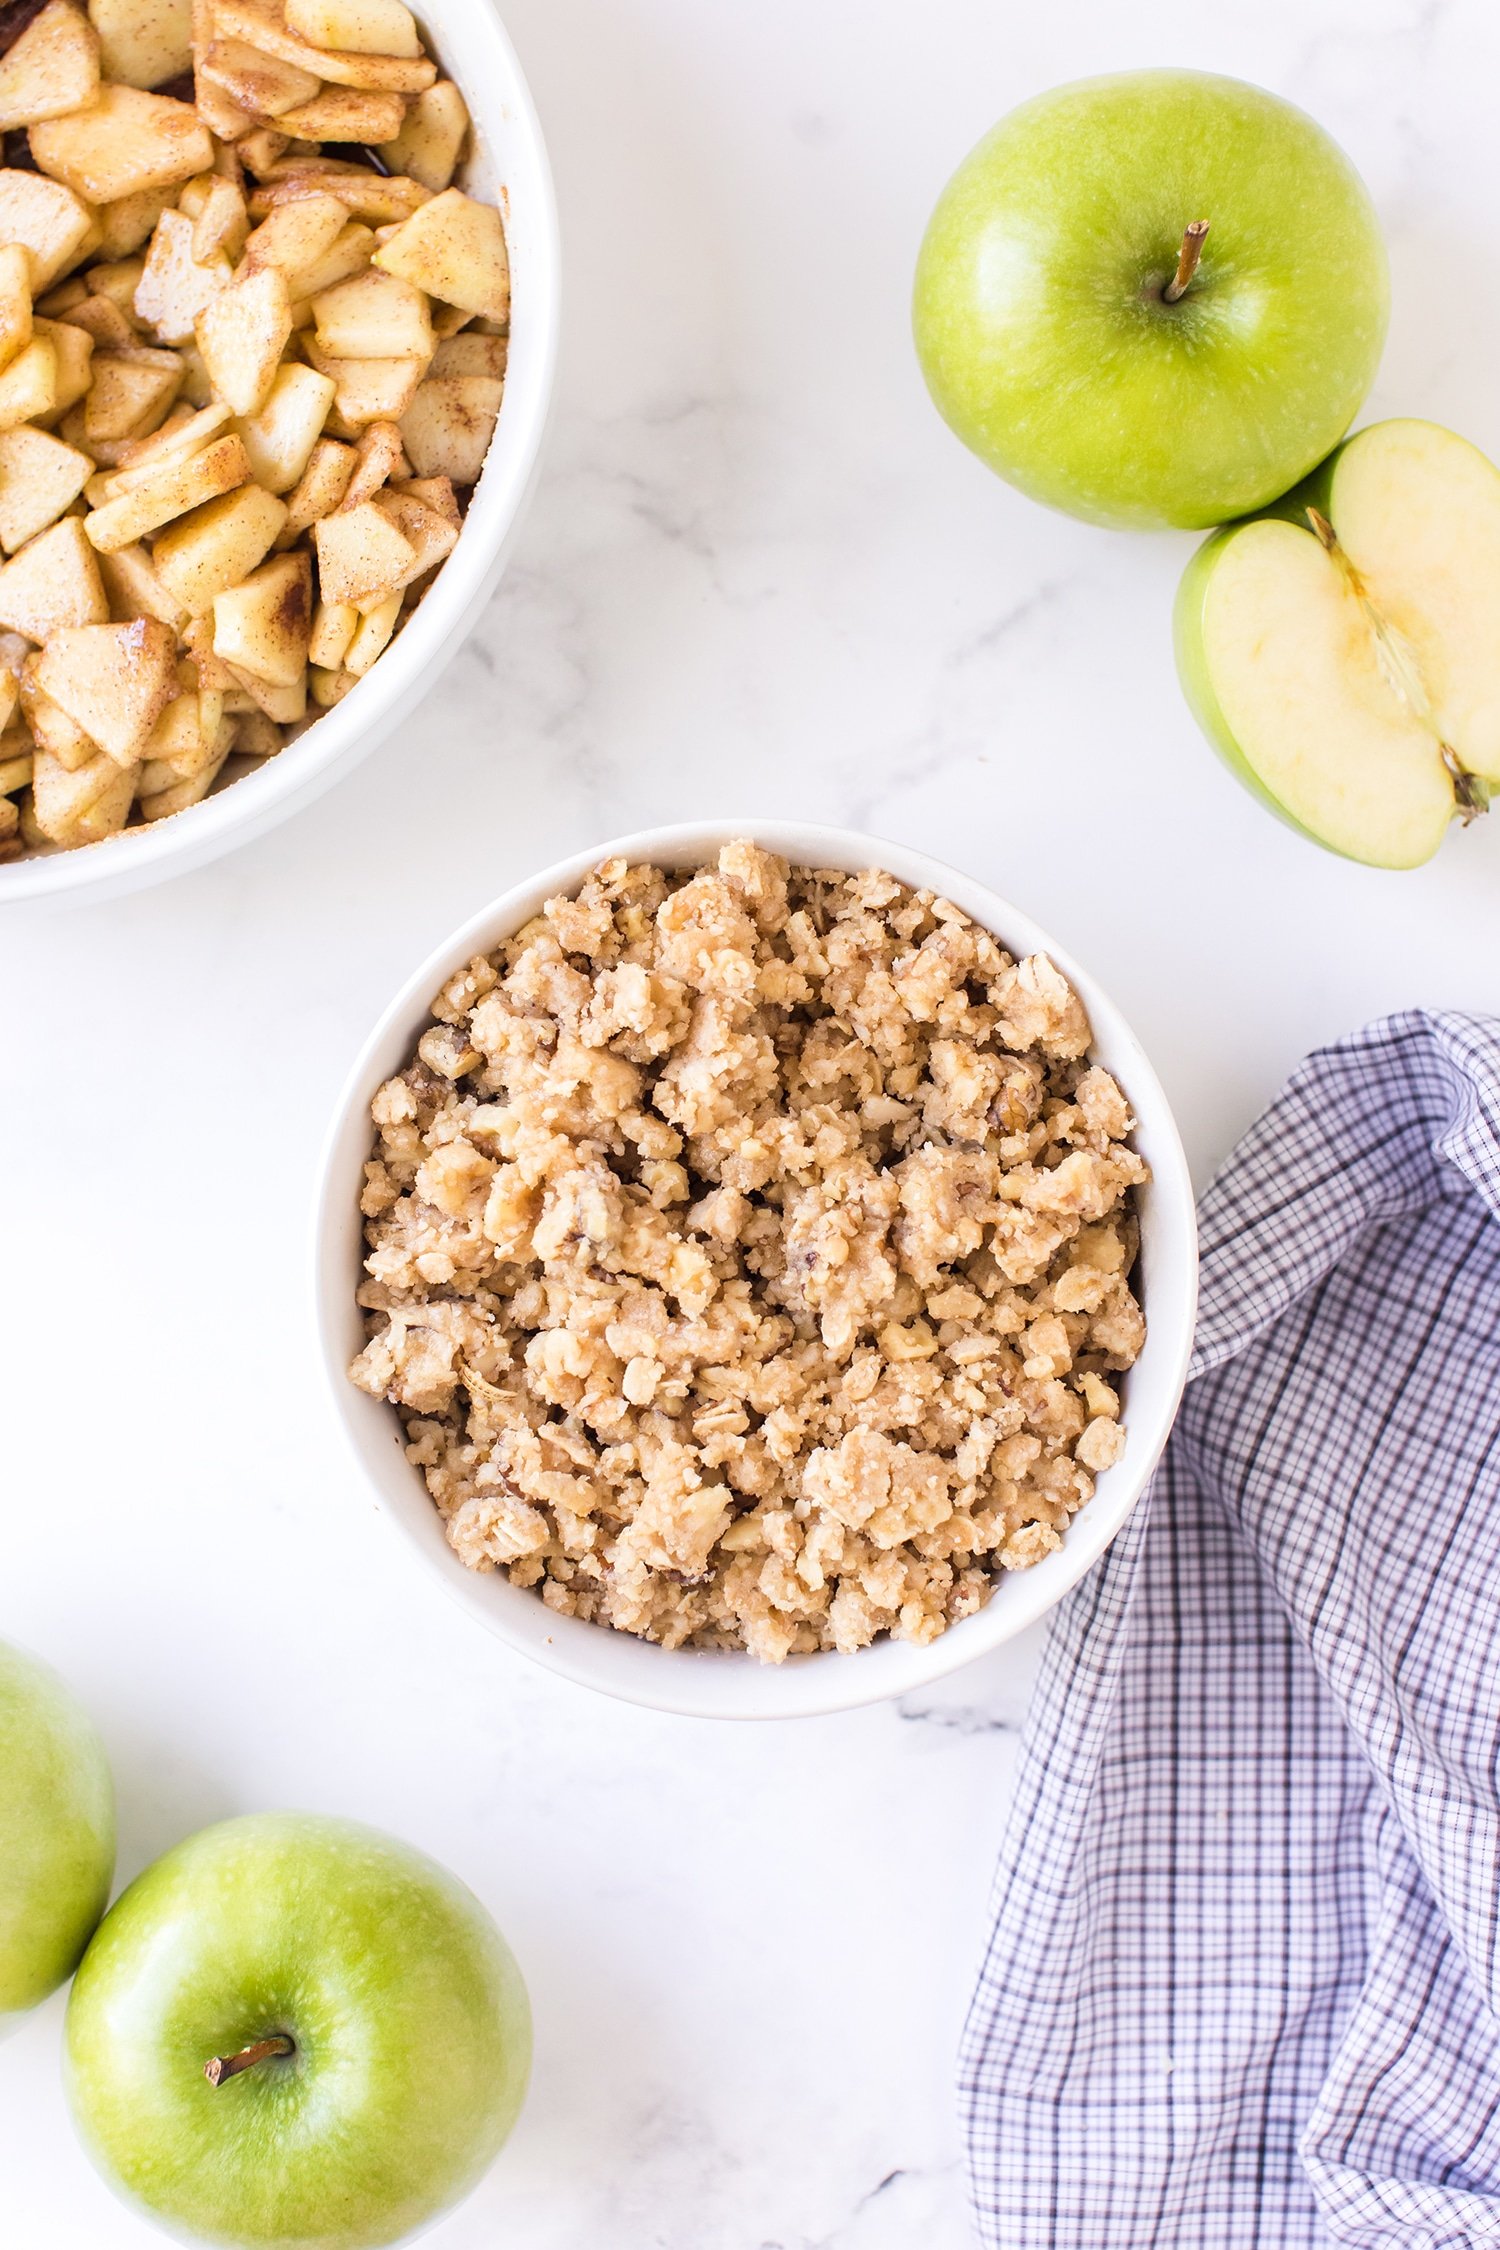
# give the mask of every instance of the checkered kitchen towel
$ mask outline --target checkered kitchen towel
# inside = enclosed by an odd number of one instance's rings
[[[1191,1388],[1152,1496],[1053,1623],[994,1897],[994,1928],[964,2041],[962,2091],[979,2234],[998,2250],[1300,2250],[1315,2243],[1448,2250],[1500,2241],[1500,1021],[1413,1012],[1311,1057],[1246,1139],[1205,1199],[1202,1309]]]

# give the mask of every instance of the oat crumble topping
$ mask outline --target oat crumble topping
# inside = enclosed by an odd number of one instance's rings
[[[998,1575],[1044,1557],[1124,1446],[1117,1377],[1140,1353],[1145,1323],[1129,1282],[1138,1242],[1130,1191],[1147,1178],[1124,1093],[1087,1055],[1091,1032],[1081,1001],[1044,955],[1016,961],[953,905],[886,875],[793,868],[743,840],[694,873],[611,861],[443,988],[410,1066],[379,1089],[364,1193],[369,1340],[350,1371],[361,1388],[394,1404],[455,1551],[472,1569],[499,1569],[559,1611],[675,1646],[743,1648],[767,1663],[818,1650],[856,1651],[884,1633],[923,1644],[984,1604]]]

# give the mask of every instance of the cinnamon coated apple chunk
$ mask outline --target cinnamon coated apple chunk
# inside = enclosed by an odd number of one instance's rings
[[[280,753],[372,670],[453,550],[502,408],[510,318],[510,270],[502,215],[461,186],[470,115],[399,0],[49,0],[0,17],[0,128],[23,155],[0,169],[0,859],[84,845],[181,810]]]

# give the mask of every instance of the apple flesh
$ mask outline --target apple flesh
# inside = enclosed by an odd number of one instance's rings
[[[1431,423],[1403,418],[1360,431],[1274,513],[1220,530],[1192,559],[1178,595],[1175,627],[1179,669],[1188,699],[1205,732],[1240,778],[1295,827],[1336,852],[1379,867],[1408,868],[1431,858],[1455,817],[1472,818],[1500,781],[1500,474],[1475,447]]]
[[[970,154],[942,195],[920,251],[913,310],[917,348],[933,399],[958,435],[997,472],[1035,498],[1091,520],[1116,526],[1204,528],[1266,506],[1319,463],[1348,427],[1374,376],[1386,330],[1390,287],[1383,240],[1366,190],[1347,158],[1315,122],[1287,102],[1237,79],[1160,69],[1069,84],[1017,108]],[[1206,221],[1196,264],[1175,296],[1188,228]]]
[[[450,1874],[403,1844],[350,1822],[287,1813],[231,1820],[185,1841],[136,1880],[101,1925],[69,1996],[66,2066],[70,2097],[85,2143],[110,2181],[168,2227],[211,2242],[295,2250],[363,2250],[403,2238],[447,2208],[475,2183],[508,2135],[523,2101],[530,2065],[530,2017],[524,1986],[512,1955],[480,1902]]]
[[[64,1982],[75,1968],[106,1906],[114,1866],[115,1832],[113,1791],[104,1751],[91,1722],[60,1678],[39,1660],[0,1643],[0,2034]]]

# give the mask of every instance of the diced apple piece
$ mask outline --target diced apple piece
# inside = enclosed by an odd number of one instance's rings
[[[80,275],[75,274],[35,300],[34,310],[44,316],[53,319],[62,319],[76,306],[86,301],[93,292],[91,284]]]
[[[0,434],[0,545],[10,555],[58,519],[77,498],[93,469],[89,456],[45,432],[21,426]]]
[[[139,786],[143,796],[201,772],[218,755],[223,721],[222,697],[216,693],[184,692],[168,702],[141,753],[142,769]]]
[[[77,404],[87,392],[91,378],[93,340],[86,332],[65,321],[59,322],[38,318],[34,322],[34,338],[49,343],[54,352],[56,389],[54,405],[47,419],[51,422]]]
[[[93,362],[93,382],[84,403],[85,441],[92,447],[115,440],[148,436],[164,419],[178,392],[182,373],[180,361],[170,352],[141,349],[125,353],[96,353]]]
[[[495,207],[478,202],[450,187],[421,206],[375,254],[374,264],[433,296],[477,314],[501,320],[508,318],[510,297],[509,266],[501,215]]]
[[[0,243],[0,367],[7,366],[32,339],[33,321],[29,254],[20,244]]]
[[[236,754],[258,759],[264,759],[277,755],[283,746],[282,730],[265,713],[257,709],[241,716],[235,722],[236,731],[234,747]]]
[[[8,731],[6,737],[0,739],[0,793],[9,796],[32,783],[34,770],[34,747],[8,755],[8,745],[11,738]]]
[[[57,400],[57,379],[56,358],[52,345],[44,339],[35,337],[0,374],[0,431],[8,430],[54,410]]]
[[[361,623],[361,612],[351,603],[332,603],[319,601],[314,619],[308,654],[310,663],[325,669],[338,669]]]
[[[70,325],[82,329],[92,337],[97,352],[130,350],[136,343],[137,333],[116,303],[110,298],[95,294],[86,297],[69,308],[67,318]]]
[[[271,493],[286,494],[297,485],[307,467],[333,401],[336,389],[332,379],[294,361],[281,366],[266,402],[256,415],[241,419],[240,427],[255,481]]]
[[[325,356],[343,359],[415,359],[427,363],[435,350],[426,298],[421,291],[400,280],[372,269],[317,296],[313,301],[318,348]]]
[[[144,821],[165,821],[175,812],[187,812],[189,805],[200,805],[216,782],[234,741],[232,730],[225,726],[214,746],[214,754],[199,774],[189,774],[186,781],[175,781],[165,790],[156,790],[137,799]]]
[[[99,40],[87,19],[69,0],[50,0],[0,62],[0,131],[27,127],[83,107],[95,98],[100,80]]]
[[[427,362],[416,358],[345,359],[326,354],[310,344],[306,350],[310,363],[336,383],[335,410],[345,426],[340,435],[356,434],[375,420],[399,421],[417,394]]]
[[[194,77],[196,111],[202,121],[222,146],[243,146],[256,130],[269,131],[269,128],[258,128],[252,115],[235,103],[223,89],[198,69]]]
[[[172,464],[181,463],[205,449],[217,437],[226,433],[231,416],[226,404],[218,402],[198,410],[181,401],[158,431],[127,446],[122,465],[105,479],[101,499],[90,501],[95,507],[138,488]]]
[[[268,682],[238,667],[229,667],[232,677],[244,690],[253,705],[279,725],[295,725],[305,716],[307,698],[307,678],[305,670],[291,686]]]
[[[393,636],[402,609],[402,593],[397,591],[365,613],[344,657],[343,669],[360,678],[370,670]]]
[[[220,693],[225,699],[225,709],[231,711],[240,707],[233,699],[241,693],[229,668],[214,653],[211,608],[202,614],[190,617],[180,630],[179,639],[196,672],[200,691]]]
[[[214,153],[211,135],[189,104],[121,85],[104,85],[92,106],[30,129],[31,154],[42,171],[93,202],[106,203],[118,197],[170,185],[212,168]]]
[[[153,563],[166,588],[194,616],[209,610],[216,595],[240,583],[263,561],[286,520],[286,509],[282,501],[250,482],[197,509],[162,533],[153,550]]]
[[[177,692],[175,636],[168,627],[155,618],[139,618],[125,624],[96,624],[55,630],[35,661],[35,680],[41,691],[119,763],[134,763],[161,714]]]
[[[243,271],[249,274],[273,265],[292,280],[324,258],[350,223],[344,205],[337,197],[317,193],[277,206],[248,237],[243,254]]]
[[[180,345],[192,340],[197,318],[229,284],[234,275],[228,256],[220,250],[201,264],[194,255],[194,223],[177,210],[164,211],[154,231],[144,269],[134,296],[134,311],[164,345]]]
[[[312,99],[318,93],[319,78],[295,66],[265,54],[237,39],[215,40],[197,63],[198,74],[225,92],[236,105],[254,117],[272,121]]]
[[[138,543],[98,557],[100,573],[106,589],[112,620],[124,623],[137,616],[155,617],[176,633],[186,620],[186,612],[165,588],[155,572],[146,548]]]
[[[144,272],[144,259],[140,255],[93,263],[82,277],[90,296],[106,298],[117,307],[126,319],[139,329],[143,324],[137,321],[134,310],[134,297]]]
[[[41,644],[60,627],[106,622],[108,605],[93,551],[78,517],[66,517],[31,540],[0,570],[0,625]]]
[[[392,422],[374,422],[362,433],[356,449],[356,469],[342,506],[352,508],[371,498],[407,466],[399,428]]]
[[[248,212],[243,191],[236,181],[216,175],[210,185],[201,208],[193,217],[192,258],[201,266],[221,251],[233,259],[241,255],[248,235]]]
[[[321,709],[330,709],[343,699],[358,682],[355,675],[341,668],[335,670],[311,666],[309,674],[309,686],[313,702]]]
[[[392,172],[407,174],[437,195],[451,185],[462,155],[469,126],[468,110],[456,85],[444,79],[410,100],[402,127],[392,140],[382,145],[381,153]]]
[[[236,154],[254,177],[260,179],[270,172],[285,154],[290,145],[290,137],[269,127],[258,127],[245,133],[234,145]]]
[[[100,40],[103,71],[106,78],[144,90],[165,84],[191,67],[192,0],[89,0],[88,12]]]
[[[214,18],[218,36],[239,38],[267,53],[307,70],[330,83],[376,90],[418,93],[436,81],[436,66],[425,58],[333,50],[307,42],[288,30],[280,0],[214,0]]]
[[[280,206],[316,194],[336,195],[350,216],[373,225],[405,221],[430,199],[428,191],[409,179],[397,176],[384,177],[365,166],[337,166],[322,158],[306,162],[283,159],[257,187],[251,199],[251,216],[261,219]]]
[[[188,809],[208,796],[232,745],[232,736],[226,731],[212,761],[197,774],[176,782],[166,789],[139,797],[139,809],[144,820],[151,823]]]
[[[415,560],[408,576],[408,583],[434,569],[450,554],[460,534],[458,526],[411,494],[387,491],[379,494],[375,503],[413,548]]]
[[[374,232],[359,222],[349,222],[328,251],[311,265],[288,275],[294,301],[294,324],[299,328],[310,325],[312,320],[311,299],[366,270],[375,245]]]
[[[284,274],[268,265],[235,282],[216,297],[198,317],[195,330],[198,347],[216,391],[238,416],[256,414],[267,400],[292,331],[290,296]]]
[[[128,194],[99,207],[97,218],[101,253],[110,260],[127,258],[147,243],[163,212],[170,207],[175,189],[158,187],[135,194]]]
[[[411,406],[400,418],[403,442],[418,475],[445,475],[456,485],[472,485],[478,480],[495,429],[503,393],[501,382],[480,376],[447,376],[424,381],[416,393]]]
[[[214,402],[212,385],[194,342],[180,347],[184,363],[183,398],[196,408],[205,408]]]
[[[372,501],[321,519],[314,527],[322,599],[331,602],[350,602],[358,605],[379,600],[407,583],[417,559],[414,548]]]
[[[332,87],[323,89],[316,97],[283,114],[281,126],[302,140],[374,145],[389,141],[398,132],[405,113],[405,100],[402,95]]]
[[[36,754],[33,781],[33,806],[37,827],[47,840],[62,844],[93,839],[125,824],[134,792],[135,776],[102,751],[73,772],[41,749]],[[78,835],[79,827],[88,815],[98,815],[90,837]]]
[[[304,550],[267,561],[243,582],[218,595],[213,603],[215,653],[227,664],[273,686],[293,687],[301,681],[308,659],[312,607],[310,559]]]
[[[422,478],[413,478],[393,487],[400,493],[417,499],[448,523],[457,531],[462,528],[462,515],[452,481],[446,475]]]
[[[22,245],[29,255],[32,295],[39,295],[84,255],[96,231],[92,213],[70,187],[31,171],[5,168],[0,171],[0,241]]]
[[[39,650],[28,659],[19,684],[20,698],[35,747],[69,772],[75,772],[90,764],[101,748],[74,719],[57,705],[43,692],[34,674],[41,654]]]
[[[313,46],[348,52],[415,58],[423,53],[414,17],[401,0],[287,0],[285,18],[288,30]]]
[[[353,448],[323,437],[316,442],[304,473],[287,498],[288,516],[277,542],[278,547],[288,546],[320,519],[338,509],[352,479],[356,456]]]
[[[98,795],[73,826],[70,841],[74,848],[102,841],[126,828],[135,796],[137,768],[117,769],[117,779]]]
[[[226,495],[246,482],[250,468],[247,452],[238,434],[230,433],[183,460],[168,460],[159,471],[88,516],[85,527],[88,540],[103,553],[118,550],[218,496]]]
[[[466,332],[438,343],[430,371],[433,379],[450,376],[483,377],[500,383],[506,374],[508,347],[506,338]]]

